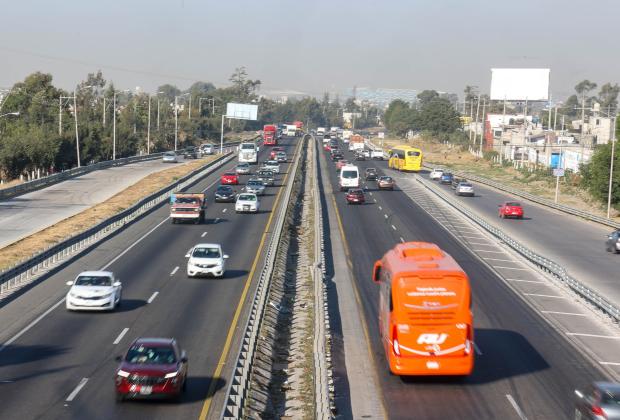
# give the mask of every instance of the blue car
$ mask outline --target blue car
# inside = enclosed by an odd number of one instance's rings
[[[453,178],[453,174],[452,174],[448,172],[444,172],[441,176],[440,181],[441,184],[452,184]]]

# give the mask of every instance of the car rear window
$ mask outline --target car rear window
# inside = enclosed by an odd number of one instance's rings
[[[516,202],[508,202],[507,201],[506,206],[515,207],[519,207],[521,206],[520,203]]]
[[[173,348],[169,346],[158,346],[160,347],[152,346],[145,346],[140,344],[136,344],[130,348],[125,359],[128,363],[135,364],[171,364],[176,363],[176,359]]]
[[[358,172],[354,170],[344,170],[342,173],[342,177],[346,179],[350,179],[357,178],[358,176]]]

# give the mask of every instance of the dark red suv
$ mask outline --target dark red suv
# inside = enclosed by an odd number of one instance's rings
[[[365,203],[365,197],[364,193],[362,189],[349,189],[349,190],[346,195],[347,204],[361,204]]]
[[[178,398],[185,389],[188,370],[188,361],[185,351],[180,350],[175,339],[171,338],[138,338],[131,345],[125,356],[118,356],[117,360],[120,364],[116,372],[115,384],[117,401],[121,401],[127,398],[167,397]]]

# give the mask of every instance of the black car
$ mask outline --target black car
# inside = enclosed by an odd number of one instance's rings
[[[338,161],[343,159],[344,158],[342,152],[338,151],[332,152],[331,157],[333,161]]]
[[[606,248],[607,252],[620,253],[620,230],[616,230],[608,235],[606,242]]]
[[[216,188],[215,194],[215,202],[234,202],[236,197],[235,192],[231,186],[225,185],[221,185]]]
[[[451,187],[452,189],[456,189],[460,182],[467,182],[467,180],[463,178],[454,176],[453,175],[451,183]]]
[[[378,171],[374,168],[367,168],[365,172],[365,180],[368,181],[376,181],[378,177],[377,172]]]
[[[188,147],[184,150],[183,155],[183,157],[186,159],[197,159],[199,156],[199,152],[198,148],[194,147]]]

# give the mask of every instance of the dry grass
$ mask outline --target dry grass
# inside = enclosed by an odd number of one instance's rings
[[[522,191],[531,193],[547,199],[554,200],[555,196],[555,179],[550,176],[539,176],[515,169],[511,166],[506,167],[474,156],[467,151],[461,151],[458,147],[442,144],[416,140],[406,140],[389,138],[384,140],[384,149],[400,144],[408,144],[415,145],[423,150],[425,164],[441,166],[487,178]],[[603,203],[596,200],[586,191],[568,182],[566,178],[561,178],[558,203],[589,212],[602,216],[606,216],[606,208]],[[616,220],[620,220],[617,211],[613,215]]]
[[[0,270],[6,269],[58,243],[71,236],[88,229],[119,212],[128,208],[148,195],[161,189],[216,158],[216,156],[210,156],[176,165],[174,167],[151,174],[107,200],[84,211],[61,221],[54,225],[40,231],[33,235],[0,249]]]

